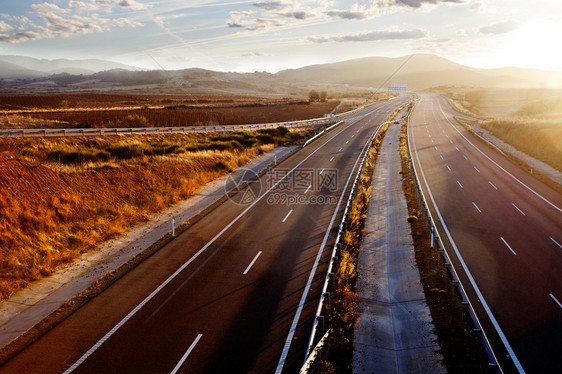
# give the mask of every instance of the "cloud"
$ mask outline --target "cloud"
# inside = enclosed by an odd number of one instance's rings
[[[279,1],[266,1],[268,2],[261,1],[263,2],[259,2],[253,3],[253,6],[267,11],[278,11],[283,10],[291,6],[291,4]]]
[[[464,3],[466,0],[392,0],[386,2],[392,5],[403,6],[414,8],[419,8],[425,5],[437,5],[449,3],[456,4]]]
[[[324,13],[330,17],[346,19],[353,20],[361,20],[367,18],[368,18],[368,13],[349,10],[335,10],[331,11],[328,11]]]
[[[248,58],[252,59],[262,57],[270,57],[274,55],[270,54],[269,54],[261,52],[250,52],[242,54],[239,56],[243,58]]]
[[[511,32],[515,30],[519,27],[519,23],[517,21],[510,20],[506,21],[498,22],[488,26],[479,27],[478,32],[482,34],[502,34]]]
[[[365,42],[385,40],[417,39],[425,38],[428,34],[426,30],[418,29],[413,30],[395,31],[377,31],[365,33],[330,36],[309,37],[305,40],[315,43],[340,42]]]
[[[456,35],[462,36],[467,35],[467,33],[465,29],[457,29],[455,32]]]
[[[121,0],[120,2],[119,0],[119,5],[123,7],[129,8],[135,10],[140,10],[147,9],[149,6],[145,4],[139,3],[138,3],[134,0]]]
[[[122,2],[133,8],[141,5],[132,0],[122,1],[117,5],[117,0],[91,0],[87,3],[83,1],[76,1],[70,0],[66,9],[52,3],[32,4],[31,8],[39,22],[33,22],[29,18],[6,15],[1,16],[12,23],[12,26],[1,21],[4,26],[0,26],[0,42],[19,43],[34,40],[61,37],[69,37],[74,35],[96,33],[108,31],[115,27],[135,27],[142,26],[142,24],[125,18],[104,18],[94,12],[102,7],[123,6]],[[13,32],[16,28],[18,32]]]
[[[0,21],[0,33],[8,32],[13,30],[14,28],[8,24],[3,21]]]

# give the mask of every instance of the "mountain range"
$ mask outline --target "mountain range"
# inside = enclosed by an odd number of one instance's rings
[[[83,85],[93,87],[91,83],[128,86],[154,84],[164,87],[202,87],[266,91],[274,87],[283,87],[291,91],[296,87],[341,85],[345,87],[388,88],[395,83],[407,84],[410,90],[422,90],[442,86],[462,86],[500,88],[562,88],[562,73],[544,70],[509,67],[496,69],[482,69],[465,66],[435,55],[427,54],[415,54],[396,58],[372,57],[349,60],[335,63],[305,66],[301,68],[284,70],[274,74],[268,73],[226,73],[194,68],[171,71],[154,70],[146,71],[127,65],[101,60],[69,60],[65,59],[49,60],[18,56],[0,56],[0,79],[4,80],[3,85],[48,85],[52,87],[70,85],[77,87]]]

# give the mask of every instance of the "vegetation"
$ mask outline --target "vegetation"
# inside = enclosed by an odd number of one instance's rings
[[[70,262],[82,253],[93,249],[100,243],[122,233],[132,225],[147,219],[148,215],[194,194],[201,186],[248,162],[253,158],[277,145],[290,144],[303,136],[279,127],[258,132],[241,132],[213,137],[202,135],[141,135],[124,138],[117,142],[114,137],[86,138],[12,138],[0,140],[0,169],[2,173],[0,180],[0,295],[3,300],[30,282],[52,273],[62,264]],[[266,142],[259,140],[262,135],[268,137]]]

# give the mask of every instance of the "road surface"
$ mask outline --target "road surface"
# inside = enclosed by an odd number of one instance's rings
[[[388,115],[410,98],[404,96],[398,99],[373,105],[348,117],[347,122],[330,131],[262,177],[198,222],[1,368],[2,373],[54,373],[63,372],[88,373],[248,373],[297,372],[302,364],[314,314],[319,298],[336,226],[341,218],[352,178],[368,139]]]
[[[409,134],[415,166],[425,195],[429,199],[430,211],[436,219],[439,233],[462,281],[491,341],[502,368],[507,372],[548,373],[561,372],[562,324],[562,196],[524,171],[455,122],[453,116],[458,114],[438,95],[422,94],[420,103],[416,106],[409,129]]]

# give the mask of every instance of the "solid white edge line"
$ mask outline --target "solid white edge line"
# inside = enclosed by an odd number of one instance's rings
[[[503,237],[500,237],[503,242],[514,255],[518,255],[517,254],[512,248],[506,241]]]
[[[262,251],[259,251],[252,261],[248,266],[243,273],[243,275],[246,275],[257,260],[262,253]]]
[[[471,284],[490,320],[497,332],[519,373],[523,374],[525,372],[507,339],[500,326],[483,296],[463,258],[461,255],[459,250],[451,235],[432,194],[419,159],[415,142],[413,127],[410,125],[411,132],[411,136],[418,165],[420,171],[431,201],[449,241],[451,244],[456,255],[459,260],[464,271]]]
[[[351,126],[342,129],[312,152],[281,178],[272,186],[260,196],[226,226],[212,239],[162,283],[126,316],[84,354],[69,368],[63,374],[68,374],[74,371],[84,361],[91,355],[106,341],[120,328],[169,283],[198,257],[224,233],[261,200],[295,170],[317,152],[341,133]]]
[[[479,213],[483,213],[482,212],[475,202],[472,202],[472,203],[476,209],[477,209]]]
[[[552,299],[557,303],[560,308],[562,308],[562,304],[559,300],[558,302],[558,299],[551,293],[549,294]]]
[[[522,215],[526,216],[526,215],[518,206],[513,203],[512,202],[512,206],[516,208]]]
[[[293,211],[293,209],[291,209],[287,214],[283,220],[282,219],[283,224],[291,214]]]
[[[486,154],[466,138],[453,124],[446,116],[444,113],[440,103],[439,104],[440,109],[444,117],[454,130],[459,133],[460,136],[491,162],[523,186],[545,202],[560,212],[562,212],[562,208],[557,206],[541,195],[509,172],[492,159]]]
[[[182,357],[176,366],[171,373],[172,374],[176,374],[192,351],[195,347],[203,335],[199,334],[196,338]]]
[[[368,142],[384,122],[384,119],[375,129],[362,149],[355,163],[344,187],[337,205],[335,209],[321,245],[317,254],[313,268],[310,274],[294,318],[286,340],[284,346],[275,374],[281,374],[295,333],[302,310],[306,301],[307,296],[314,277],[314,275],[319,264],[322,253],[327,241],[334,222],[350,181],[361,157],[367,146]]]
[[[549,238],[559,247],[562,248],[562,245],[558,242],[552,237]]]

